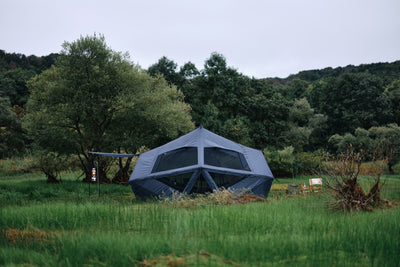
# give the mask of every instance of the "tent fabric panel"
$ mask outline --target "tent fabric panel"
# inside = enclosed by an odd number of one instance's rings
[[[259,183],[251,189],[252,193],[258,196],[265,197],[269,196],[267,195],[269,194],[273,179],[264,179],[260,180],[260,183]]]
[[[154,151],[143,152],[139,157],[138,160],[131,175],[130,180],[137,179],[145,178],[146,177],[150,174],[152,169],[155,162],[155,159],[153,155]]]
[[[131,184],[131,186],[132,190],[135,195],[135,197],[144,198],[151,198],[156,196],[157,195],[153,192],[149,191],[146,187],[142,187],[139,182],[134,184]]]
[[[163,153],[182,147],[198,147],[198,141],[201,137],[201,131],[199,131],[200,128],[197,129],[163,145],[152,150],[143,153],[159,154]]]
[[[243,154],[246,156],[246,159],[252,172],[257,175],[261,175],[270,177],[274,177],[270,169],[264,156],[262,151],[247,147],[246,147]]]
[[[253,176],[249,176],[239,182],[235,184],[230,187],[232,189],[241,189],[245,188],[246,189],[250,189],[255,186],[256,186],[260,179],[259,177]]]
[[[228,187],[231,189],[240,191],[244,189],[249,190],[256,195],[264,197],[267,196],[271,186],[273,179],[274,178],[268,178],[255,176],[251,176],[244,179],[238,183],[233,185],[234,186]]]
[[[131,181],[130,183],[135,195],[147,197],[148,193],[145,192],[150,192],[151,196],[157,196],[164,195],[169,196],[173,194],[173,192],[177,192],[177,191],[170,187],[154,179],[142,179],[144,180],[139,180]],[[144,188],[144,194],[142,191]]]

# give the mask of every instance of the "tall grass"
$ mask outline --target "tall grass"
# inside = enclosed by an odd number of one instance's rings
[[[322,195],[312,195],[305,197],[291,198],[241,205],[207,205],[189,208],[177,208],[161,202],[138,203],[117,198],[120,193],[108,189],[106,185],[103,192],[110,195],[102,200],[94,198],[79,202],[51,197],[32,202],[26,201],[25,206],[12,202],[2,205],[0,212],[0,265],[74,266],[127,266],[138,265],[145,260],[151,260],[167,255],[195,255],[197,265],[231,265],[229,261],[244,266],[279,266],[283,265],[308,266],[398,266],[400,246],[400,208],[394,208],[367,213],[336,213],[325,209]],[[225,261],[202,262],[199,255],[201,251],[217,256]],[[79,188],[79,184],[75,182],[75,187],[67,184],[60,194],[65,196],[69,189]],[[39,193],[48,190],[44,185],[33,181]],[[27,192],[20,194],[28,199]],[[22,186],[15,191],[23,190]]]
[[[24,173],[29,173],[33,171],[33,157],[30,155],[26,155],[28,156],[22,157],[7,158],[1,159],[0,157],[0,176],[9,175],[14,175]]]

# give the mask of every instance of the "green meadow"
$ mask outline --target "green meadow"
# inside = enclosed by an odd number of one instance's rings
[[[0,265],[9,266],[400,266],[400,260],[400,175],[384,176],[386,183],[381,196],[394,202],[391,207],[377,208],[374,212],[350,213],[337,212],[327,208],[328,198],[323,192],[292,197],[286,196],[284,189],[287,183],[307,183],[308,176],[276,180],[267,201],[242,204],[227,205],[207,204],[188,207],[176,207],[169,202],[155,200],[144,202],[135,199],[130,187],[114,185],[101,185],[99,198],[96,184],[91,184],[91,193],[89,197],[89,185],[81,182],[76,173],[65,175],[61,184],[46,184],[44,177],[39,174],[7,175],[0,176]],[[368,186],[369,178],[362,178],[363,185]]]

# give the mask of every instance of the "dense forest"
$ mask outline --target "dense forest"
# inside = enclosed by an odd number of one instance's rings
[[[95,37],[64,45],[62,53],[39,57],[0,51],[0,158],[23,155],[54,141],[51,152],[61,154],[75,145],[58,141],[73,137],[70,133],[53,131],[54,140],[44,133],[44,139],[35,133],[49,132],[37,126],[44,117],[48,122],[61,108],[66,115],[78,101],[82,107],[87,105],[86,101],[96,101],[92,91],[84,91],[94,83],[87,82],[88,77],[97,83],[97,93],[107,92],[99,101],[116,98],[114,102],[104,103],[104,110],[112,111],[110,117],[97,123],[104,128],[93,129],[92,135],[80,136],[78,154],[86,153],[90,149],[135,153],[145,146],[149,148],[170,140],[196,126],[202,125],[206,128],[227,138],[263,151],[275,175],[284,176],[292,172],[305,172],[314,167],[317,158],[324,152],[339,153],[350,145],[372,157],[374,151],[379,150],[390,158],[389,168],[399,160],[400,133],[400,61],[302,71],[285,78],[270,78],[258,79],[245,76],[229,65],[223,55],[213,52],[200,70],[191,61],[179,67],[173,60],[162,57],[145,71],[119,54],[109,50],[102,39]],[[85,42],[97,42],[105,46],[97,51],[104,59],[98,57],[87,58]],[[116,117],[121,122],[136,121],[130,128],[117,127]],[[83,140],[99,137],[103,142],[82,145]],[[116,90],[136,106],[129,107],[129,102],[121,102],[120,96],[108,90]],[[70,128],[85,123],[81,115],[75,113],[77,119]],[[111,108],[115,104],[123,105],[125,114]],[[87,110],[88,116],[99,108],[94,106]],[[63,81],[60,87],[51,85],[54,81]],[[73,94],[82,94],[88,97],[79,99]],[[111,135],[120,136],[114,140],[107,139]],[[74,102],[67,102],[67,97],[75,98]],[[80,78],[87,86],[77,84]],[[53,110],[49,112],[44,116],[42,110]],[[93,69],[83,68],[82,62]],[[138,114],[126,116],[127,111]],[[76,62],[77,55],[84,61]],[[88,72],[86,77],[79,77],[84,72]],[[57,102],[54,97],[59,97],[63,102]],[[46,94],[47,87],[53,98]],[[70,103],[70,109],[65,108],[66,103]],[[74,83],[68,75],[74,75]],[[182,112],[176,116],[178,107]],[[169,120],[165,114],[175,118]]]

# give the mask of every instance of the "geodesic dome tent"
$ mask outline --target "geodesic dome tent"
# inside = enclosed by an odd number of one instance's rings
[[[129,180],[135,195],[142,197],[169,196],[175,192],[196,193],[206,193],[222,187],[235,190],[250,190],[253,194],[264,197],[268,195],[272,182],[274,178],[261,151],[247,147],[227,139],[226,139],[201,127],[162,146],[140,154],[138,160]]]

